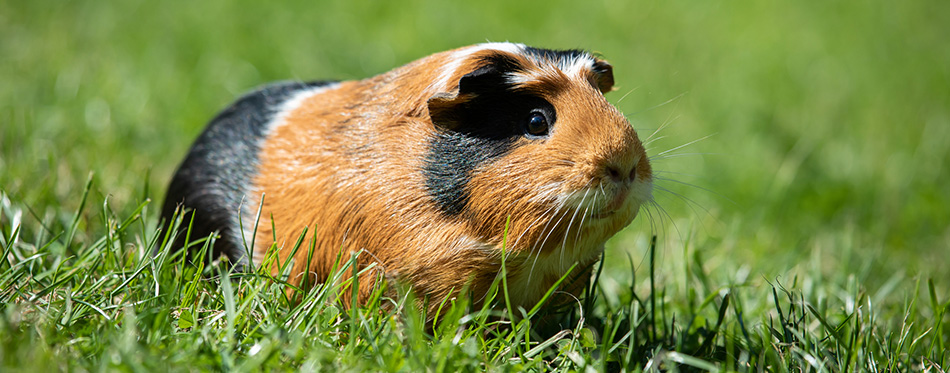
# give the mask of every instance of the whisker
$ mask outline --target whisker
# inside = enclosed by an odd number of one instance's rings
[[[527,283],[530,283],[530,281],[544,245],[553,232],[554,230],[566,214],[562,214],[560,218],[551,227],[551,223],[555,221],[552,217],[542,229],[540,233],[544,234],[544,239],[540,243],[536,242],[534,247],[529,250],[529,259],[533,254],[535,257],[529,270],[528,279]],[[556,217],[566,205],[564,204],[559,204],[558,208],[554,211],[553,217]],[[535,246],[537,249],[537,254],[534,253]],[[547,234],[543,233],[547,230]],[[549,226],[551,230],[548,230]]]
[[[564,205],[558,204],[548,208],[543,214],[530,225],[525,229],[519,237],[518,240],[522,237],[535,226],[539,223],[538,220],[541,220],[544,216],[544,215],[553,210],[555,211],[554,214],[556,217],[557,211]],[[525,263],[529,260],[534,250],[534,247],[528,250],[530,251],[525,259]],[[537,257],[532,265],[532,269],[529,273],[529,280],[524,284],[529,284],[530,280],[531,272],[533,272],[533,268],[537,261]],[[487,297],[488,293],[484,293],[478,300],[478,303],[482,301]],[[517,244],[517,240],[510,246],[512,247]],[[547,225],[542,229],[542,233],[546,229]],[[551,220],[546,223],[550,225]],[[540,254],[540,249],[537,253]],[[499,255],[496,251],[496,255]]]
[[[633,114],[630,115],[633,116],[664,106],[681,98],[687,94],[689,92],[684,92],[668,100],[661,103],[633,113]]]
[[[657,170],[653,170],[652,172],[654,176],[655,179],[662,180],[670,180],[672,179],[662,178],[657,178],[656,175],[661,175],[666,174],[684,176],[696,178],[702,177],[698,174],[695,174],[679,172],[675,171]]]
[[[679,116],[673,117],[674,110],[670,114],[667,118],[651,135],[647,137],[644,141],[650,141],[655,135],[668,126]],[[630,116],[639,114],[665,105],[681,97],[686,94],[685,92],[664,102],[660,104],[654,106],[635,113]]]
[[[652,143],[659,140],[666,138],[668,136],[659,136],[655,138],[652,138],[652,135],[651,138],[648,138],[642,142],[643,146],[646,147]]]
[[[577,208],[571,218],[565,231],[564,237],[563,237],[559,255],[559,265],[563,267],[563,260],[564,252],[566,249],[566,242],[569,236],[570,230],[577,215],[580,211],[591,189],[585,187],[585,192]]]
[[[534,247],[529,251],[529,255],[535,255],[535,258],[529,271],[528,280],[529,284],[534,271],[541,252],[547,241],[553,233],[555,229],[560,223],[566,215],[567,211],[564,212],[554,225],[550,227],[547,234],[544,235],[544,239],[539,243],[534,244],[538,247],[537,254],[534,254]],[[566,203],[561,203],[554,215],[556,217],[560,212],[562,208],[566,207]],[[551,218],[542,230],[542,233],[547,230],[550,224],[555,219]],[[589,192],[589,187],[592,181],[588,181],[583,188]],[[582,199],[581,204],[586,197],[586,191],[585,195]],[[566,231],[569,231],[570,224]]]
[[[597,190],[595,190],[595,193],[589,205],[585,208],[585,212],[581,220],[579,227],[583,227],[586,219],[590,214],[590,210],[596,205],[597,201]],[[603,187],[603,183],[598,183],[598,188],[600,192],[603,196],[605,201],[607,200],[607,196],[605,191]],[[574,243],[574,247],[577,247],[577,244],[580,238],[580,228],[578,228],[578,233],[575,237]]]
[[[592,206],[595,201],[591,201],[591,206],[586,207],[583,214],[578,226],[578,231],[576,235],[574,241],[573,246],[576,250],[581,234],[581,230],[584,225],[586,218],[589,217],[590,209],[594,206]],[[596,198],[596,191],[594,196]]]
[[[659,128],[666,128],[672,125],[676,120],[680,118],[680,115],[675,115],[674,117],[675,110],[671,110],[669,114],[665,120],[661,123],[661,127]],[[654,140],[650,140],[651,142]]]
[[[691,156],[704,155],[721,155],[721,153],[702,153],[699,152],[695,153],[686,153],[664,154],[658,154],[651,157],[648,157],[651,162],[656,161],[664,160],[672,158],[678,158]]]
[[[669,220],[674,229],[681,240],[683,239],[682,233],[676,225],[673,218],[664,208],[654,201],[651,201],[652,206],[653,206]]]
[[[522,231],[520,235],[515,239],[511,245],[513,247],[517,247],[517,245],[524,236],[542,219],[549,213],[555,210],[557,206],[551,206],[541,214],[533,221],[529,223],[525,230]]]
[[[618,105],[629,95],[641,87],[639,86],[633,88],[622,96],[616,103]]]
[[[566,215],[567,211],[563,210],[566,204],[562,203],[559,207],[554,213],[553,216],[557,217],[560,213],[560,218],[558,218],[556,222],[554,219],[550,219],[542,230],[543,233],[545,231],[549,232],[545,235],[545,239],[535,245],[539,248],[538,253],[540,254],[541,247],[543,247],[547,240],[553,232],[554,228],[561,222]],[[550,224],[554,223],[553,226]]]
[[[706,208],[697,202],[689,198],[677,193],[671,191],[665,188],[659,187],[658,188],[659,191],[668,193],[673,196],[677,197],[686,202],[688,207],[692,210],[695,215],[702,215],[695,209],[698,208],[704,211],[705,215],[713,218],[716,222],[720,224],[724,224],[719,218],[714,215]]]
[[[656,218],[653,213],[653,211],[649,208],[653,206],[649,203],[646,203],[643,207],[648,216],[651,232],[656,233],[659,231],[657,225]]]
[[[671,149],[658,153],[657,155],[660,156],[667,154],[673,151],[681,149],[685,147],[707,139],[715,135],[715,133],[714,133],[695,140],[689,142]]]
[[[721,198],[735,205],[738,205],[738,203],[731,199],[721,194],[710,189],[693,184],[673,179],[661,177],[656,177],[654,174],[654,179],[660,181],[667,182],[671,182],[695,188],[709,193]],[[654,186],[665,192],[680,196],[678,193],[675,193],[664,187],[654,184]]]
[[[653,137],[668,126],[671,124],[668,122],[664,122],[653,131],[647,138],[643,140],[644,142],[649,143],[653,141]]]

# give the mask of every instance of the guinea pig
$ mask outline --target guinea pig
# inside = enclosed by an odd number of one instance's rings
[[[549,50],[511,43],[488,43],[437,53],[373,77],[357,81],[284,82],[270,85],[245,95],[215,117],[197,139],[171,181],[162,211],[166,227],[179,207],[188,212],[183,225],[192,222],[191,238],[218,234],[213,250],[243,268],[255,268],[277,274],[279,264],[291,261],[288,282],[296,286],[325,282],[336,264],[361,251],[355,260],[360,269],[371,269],[359,277],[359,301],[365,301],[381,278],[406,284],[419,299],[429,299],[427,311],[466,288],[477,302],[500,273],[503,251],[511,305],[530,309],[571,267],[590,268],[601,257],[605,241],[636,218],[641,205],[652,199],[652,170],[643,145],[627,119],[603,97],[615,84],[611,64],[582,50]],[[275,251],[279,260],[262,269],[263,259]],[[577,296],[582,287],[574,286],[565,291]]]

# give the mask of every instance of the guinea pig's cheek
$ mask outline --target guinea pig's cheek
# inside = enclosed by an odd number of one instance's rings
[[[635,183],[629,193],[627,204],[630,211],[631,209],[630,220],[633,220],[637,215],[642,205],[652,200],[652,182],[648,181],[645,182]]]
[[[635,200],[639,204],[645,203],[653,199],[652,192],[653,188],[653,184],[651,178],[646,180],[642,182],[636,182],[630,192],[630,196],[632,200]]]

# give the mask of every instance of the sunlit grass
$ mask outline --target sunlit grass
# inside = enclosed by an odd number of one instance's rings
[[[353,263],[342,263],[331,280],[310,290],[299,302],[288,299],[285,282],[264,272],[232,273],[226,263],[209,266],[170,251],[171,236],[157,234],[148,217],[149,200],[127,216],[116,215],[105,201],[99,209],[101,238],[91,243],[78,243],[71,232],[75,224],[54,224],[47,228],[65,233],[49,236],[40,246],[21,239],[23,206],[4,197],[2,240],[5,261],[0,262],[0,297],[5,305],[0,331],[0,362],[9,367],[32,370],[38,360],[54,369],[109,369],[180,370],[335,369],[339,367],[379,370],[463,369],[476,371],[507,366],[519,369],[602,370],[692,367],[707,370],[898,370],[939,369],[950,359],[944,347],[947,335],[940,322],[950,302],[936,294],[933,279],[915,281],[913,290],[894,295],[894,286],[907,281],[898,275],[876,293],[868,293],[854,276],[826,280],[819,269],[792,278],[768,280],[763,287],[739,272],[724,284],[706,270],[701,254],[682,247],[688,272],[682,278],[656,275],[656,240],[645,247],[650,257],[638,266],[631,257],[626,277],[601,273],[583,301],[549,316],[541,331],[533,326],[539,317],[509,319],[508,315],[536,311],[506,309],[504,281],[496,282],[483,308],[473,309],[464,297],[446,305],[434,330],[408,297],[387,299],[377,290],[364,307],[348,308],[339,295],[356,291],[349,280]],[[212,241],[201,237],[195,243],[197,252],[204,252]],[[80,200],[86,209],[91,182]]]
[[[356,3],[152,2],[135,0],[83,2],[14,1],[0,4],[0,316],[0,370],[162,370],[261,369],[480,370],[493,368],[631,370],[655,367],[771,371],[867,370],[872,371],[947,370],[949,282],[944,266],[950,249],[950,172],[950,49],[945,47],[950,12],[945,2],[714,2],[572,1],[462,3],[414,0],[366,5]],[[593,49],[613,63],[619,91],[608,94],[644,138],[662,126],[648,147],[659,177],[656,203],[609,243],[594,293],[566,312],[559,327],[543,335],[526,319],[512,323],[463,304],[445,313],[443,326],[428,331],[414,308],[382,298],[354,311],[334,302],[345,282],[315,288],[298,304],[286,300],[284,283],[265,275],[229,273],[220,266],[203,267],[166,252],[167,238],[155,234],[157,207],[173,169],[206,121],[242,92],[269,81],[290,79],[363,78],[434,52],[487,40],[511,40],[544,47]]]

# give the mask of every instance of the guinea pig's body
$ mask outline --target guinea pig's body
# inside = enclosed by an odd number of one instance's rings
[[[360,277],[360,298],[367,296],[379,276],[409,284],[415,293],[435,305],[469,285],[475,300],[485,293],[499,271],[504,247],[510,299],[515,306],[531,307],[571,266],[588,267],[600,257],[606,240],[634,219],[641,204],[651,199],[652,171],[642,145],[629,123],[601,94],[613,88],[611,65],[584,52],[543,50],[510,43],[488,43],[436,54],[362,81],[276,84],[246,95],[216,117],[198,139],[172,180],[162,213],[167,221],[180,205],[195,212],[192,238],[220,233],[214,249],[242,266],[259,266],[270,250],[276,250],[281,264],[293,259],[289,280],[293,285],[325,282],[335,263],[362,249],[357,261],[363,269],[375,264],[369,274]],[[288,257],[306,229],[294,259]],[[266,269],[276,273],[276,262]]]

